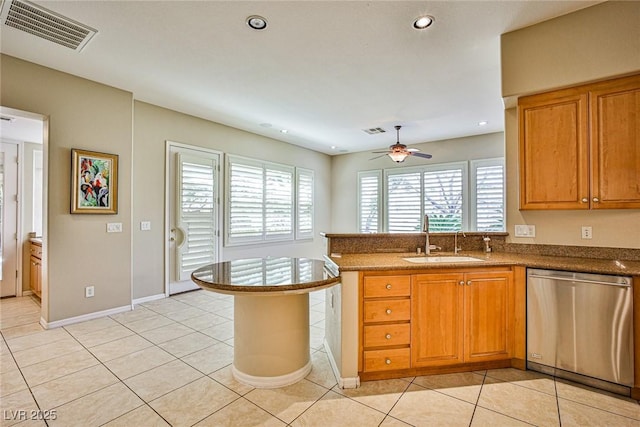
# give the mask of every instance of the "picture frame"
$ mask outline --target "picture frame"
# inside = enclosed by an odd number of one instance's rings
[[[77,149],[71,149],[72,165],[71,214],[117,214],[118,191],[118,155]]]

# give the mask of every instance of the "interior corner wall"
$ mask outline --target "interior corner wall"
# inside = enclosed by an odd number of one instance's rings
[[[330,230],[330,204],[331,159],[328,155],[234,128],[139,101],[134,101],[133,197],[133,298],[137,299],[164,293],[165,207],[165,163],[166,141],[174,142],[218,151],[224,153],[306,168],[314,171],[314,238],[309,240],[255,244],[222,248],[221,260],[269,256],[288,256],[321,258],[325,252],[324,240],[318,232]],[[141,231],[139,225],[141,221],[151,221],[151,231]]]
[[[393,163],[386,155],[373,160],[371,152],[362,152],[340,155],[333,157],[331,190],[332,196],[332,233],[358,233],[357,216],[358,209],[357,184],[357,176],[360,171],[388,169],[404,167],[410,167],[479,159],[500,158],[505,157],[504,144],[504,136],[502,132],[493,133],[432,142],[419,144],[411,144],[411,147],[418,148],[423,152],[432,154],[433,158],[429,160],[423,160],[419,158],[411,158],[400,164]]]
[[[47,224],[43,244],[47,274],[44,280],[47,297],[43,298],[43,314],[45,322],[53,322],[130,305],[131,301],[131,200],[132,114],[133,102],[131,93],[47,68],[3,54],[0,58],[0,73],[3,82],[0,88],[0,104],[7,107],[41,114],[49,117],[48,160],[48,203],[46,215]],[[119,155],[118,214],[112,215],[70,214],[71,148],[105,152]],[[107,222],[122,222],[123,233],[106,233]],[[85,298],[85,286],[95,286],[95,297]]]
[[[501,43],[502,77],[502,94],[504,98],[515,98],[519,96],[585,83],[640,71],[640,2],[609,1],[588,8],[503,35]],[[505,132],[507,175],[507,231],[511,233],[508,240],[515,243],[530,243],[627,248],[640,248],[640,209],[613,210],[553,210],[519,211],[518,145],[518,120],[516,107],[505,110]],[[513,236],[515,224],[536,225],[536,238],[517,238]],[[582,240],[581,235],[581,226],[592,226],[593,238],[589,240]]]

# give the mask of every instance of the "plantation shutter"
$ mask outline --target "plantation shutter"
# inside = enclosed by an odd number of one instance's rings
[[[358,177],[358,230],[362,233],[373,233],[381,231],[380,210],[382,203],[382,174],[380,170],[376,171],[359,172]]]
[[[263,167],[255,165],[237,162],[230,162],[228,193],[229,201],[229,215],[228,234],[230,239],[254,238],[262,238],[264,226],[263,221],[263,204],[264,198]]]
[[[424,171],[424,213],[429,215],[429,232],[448,232],[462,230],[463,200],[463,172],[462,168],[453,168],[455,169],[434,170]]]
[[[421,172],[412,172],[410,173],[400,173],[388,175],[387,180],[387,225],[387,229],[389,233],[413,232],[417,232],[421,231]]]
[[[297,221],[296,238],[312,238],[313,234],[314,180],[313,171],[299,168],[296,169],[297,183],[297,204],[296,209]]]
[[[505,229],[504,218],[504,167],[501,163],[496,165],[477,166],[475,170],[476,184],[476,231],[502,231]]]
[[[178,212],[177,219],[178,227],[183,230],[184,238],[177,252],[178,281],[189,280],[192,272],[197,268],[215,261],[215,248],[216,205],[214,179],[217,165],[214,159],[189,156],[184,154],[178,153],[179,174],[178,179]]]
[[[279,238],[293,236],[293,173],[291,169],[287,170],[278,169],[268,166],[265,171],[265,236],[268,238],[274,237]]]

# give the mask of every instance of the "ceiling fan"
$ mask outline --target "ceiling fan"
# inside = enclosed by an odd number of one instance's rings
[[[395,128],[397,132],[397,143],[390,146],[388,151],[384,151],[372,152],[375,153],[384,153],[379,156],[377,156],[369,160],[376,159],[385,155],[387,155],[394,161],[398,163],[404,162],[405,159],[410,156],[414,156],[428,159],[432,158],[432,155],[424,153],[419,153],[420,150],[415,148],[407,148],[407,146],[399,143],[399,131],[401,127],[400,125],[396,125]]]

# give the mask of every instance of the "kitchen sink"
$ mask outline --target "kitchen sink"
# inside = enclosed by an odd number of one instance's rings
[[[408,262],[417,263],[446,263],[469,262],[482,262],[483,260],[478,258],[466,256],[426,256],[421,257],[416,257],[402,258]]]

